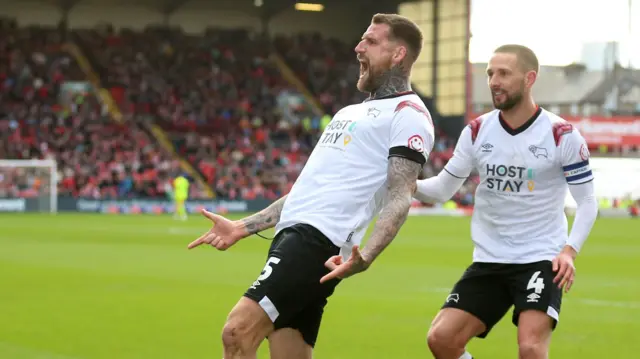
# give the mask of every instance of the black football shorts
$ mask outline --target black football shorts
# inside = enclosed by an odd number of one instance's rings
[[[276,329],[289,328],[297,329],[302,335],[306,343],[313,347],[317,339],[323,313],[327,300],[333,293],[340,280],[337,279],[321,284],[320,279],[330,271],[325,266],[325,262],[332,256],[339,254],[340,249],[336,246],[316,228],[305,224],[298,224],[281,230],[273,241],[267,256],[267,262],[258,278],[244,295],[258,303],[264,310],[273,322]]]
[[[494,325],[498,323],[511,307],[515,307],[512,319],[513,324],[517,326],[520,312],[527,310],[537,310],[547,313],[553,320],[553,329],[557,326],[561,304],[562,290],[552,281],[556,274],[552,269],[552,261],[541,261],[527,264],[473,263],[468,267],[447,298],[442,308],[457,308],[469,313],[480,319],[486,326],[486,331],[478,336],[482,339],[486,337]]]

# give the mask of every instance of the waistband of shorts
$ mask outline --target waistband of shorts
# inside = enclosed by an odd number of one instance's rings
[[[293,225],[286,228],[297,232],[305,238],[313,239],[317,243],[321,245],[326,246],[330,249],[338,251],[341,249],[337,246],[325,235],[322,232],[312,225],[304,223],[298,223]]]

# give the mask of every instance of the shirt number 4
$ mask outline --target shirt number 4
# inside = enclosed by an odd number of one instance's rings
[[[541,294],[543,289],[545,288],[545,286],[543,278],[540,278],[541,271],[536,271],[532,276],[529,281],[527,286],[527,290],[531,290],[532,289],[534,290],[536,294]]]

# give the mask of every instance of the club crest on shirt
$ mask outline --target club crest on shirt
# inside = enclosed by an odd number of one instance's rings
[[[528,147],[529,151],[537,158],[547,158],[548,160],[548,152],[546,148],[539,147],[532,145]]]
[[[381,111],[379,109],[375,108],[369,108],[367,112],[367,116],[371,116],[375,118],[376,118],[380,115]]]

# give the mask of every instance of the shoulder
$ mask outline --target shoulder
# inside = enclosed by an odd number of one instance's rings
[[[474,144],[478,136],[483,125],[493,120],[498,118],[499,110],[494,110],[484,114],[470,121],[464,130],[468,131],[471,139],[471,143]]]
[[[353,104],[343,107],[335,113],[332,117],[335,118],[341,116],[347,115],[348,114],[352,111],[362,107],[364,105],[361,103],[356,103],[358,104]]]
[[[388,105],[388,109],[393,111],[392,116],[396,117],[397,115],[417,117],[427,120],[430,124],[434,124],[430,113],[423,101],[416,95],[408,95],[396,98]]]
[[[572,134],[577,135],[578,133],[574,126],[563,118],[549,111],[543,110],[543,114],[549,123],[554,139],[556,146],[560,146],[564,138],[569,137],[573,137]]]

